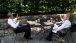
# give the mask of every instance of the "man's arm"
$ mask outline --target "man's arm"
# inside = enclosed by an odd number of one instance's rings
[[[18,22],[15,24],[12,20],[8,20],[8,24],[12,26],[10,27],[16,28],[19,24],[19,22]]]
[[[18,12],[15,19],[14,17],[14,20],[17,21],[18,17]]]
[[[60,19],[63,21],[61,21],[63,24],[64,21],[62,15],[60,15]]]
[[[17,12],[16,18],[18,18],[18,14]]]
[[[68,21],[65,21],[59,28],[55,23],[54,25],[55,27],[58,31],[65,28],[68,28],[70,24],[69,25]],[[68,25],[67,26],[67,24],[68,24]]]

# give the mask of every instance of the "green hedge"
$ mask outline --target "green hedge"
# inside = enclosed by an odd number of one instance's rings
[[[42,13],[55,12],[63,12],[68,11],[73,12],[75,11],[71,9],[75,9],[76,5],[76,0],[0,0],[0,13],[5,13],[12,12],[21,14],[25,15],[26,14],[38,13]]]

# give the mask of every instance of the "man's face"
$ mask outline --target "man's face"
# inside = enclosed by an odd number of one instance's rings
[[[68,15],[64,14],[63,19],[66,20],[67,20],[67,16]]]
[[[13,18],[15,16],[12,15],[9,17]]]

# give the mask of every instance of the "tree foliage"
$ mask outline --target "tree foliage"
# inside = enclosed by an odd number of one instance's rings
[[[32,14],[33,13],[65,12],[65,11],[72,11],[72,12],[75,12],[73,11],[74,9],[76,9],[76,0],[0,0],[0,13],[8,13],[8,12],[14,12],[14,13],[25,14],[27,13],[27,14]],[[73,10],[72,10],[73,9]]]

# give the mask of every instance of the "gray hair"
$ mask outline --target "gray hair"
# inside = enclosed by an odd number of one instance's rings
[[[70,18],[70,14],[67,14],[68,20]]]
[[[9,17],[14,14],[11,13],[8,13],[7,16]]]
[[[70,16],[69,14],[68,14],[63,14],[66,15],[66,16],[69,20]]]

